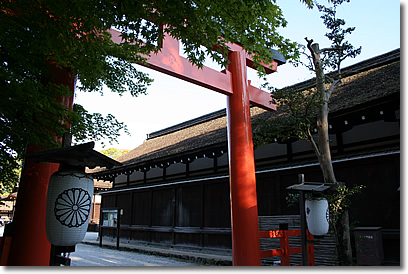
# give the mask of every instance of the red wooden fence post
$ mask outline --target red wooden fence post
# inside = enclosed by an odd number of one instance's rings
[[[290,266],[289,244],[289,241],[288,230],[282,230],[282,235],[280,238],[280,248],[282,253],[281,260],[281,265],[284,266]]]
[[[308,266],[315,266],[315,259],[314,244],[308,244],[308,249],[307,247],[308,253]],[[309,240],[313,240],[314,238],[314,236],[308,231],[307,230]]]

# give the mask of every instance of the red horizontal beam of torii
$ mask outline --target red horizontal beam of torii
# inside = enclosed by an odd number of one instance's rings
[[[226,95],[232,95],[233,93],[231,82],[231,74],[227,69],[220,72],[205,66],[201,68],[196,67],[186,58],[179,55],[179,41],[166,34],[161,44],[161,49],[159,53],[144,57],[148,58],[145,64],[141,63],[139,64],[149,68],[186,81]],[[249,94],[249,98],[251,103],[264,109],[272,111],[276,110],[276,106],[270,103],[271,99],[271,95],[267,92],[250,85],[250,81],[248,82]],[[113,41],[119,44],[123,42],[120,31],[109,29]],[[277,70],[277,62],[273,61],[272,67],[263,64],[266,73],[271,73]],[[240,51],[244,52],[240,45],[228,43],[229,51]],[[256,68],[252,58],[246,53],[246,66]]]

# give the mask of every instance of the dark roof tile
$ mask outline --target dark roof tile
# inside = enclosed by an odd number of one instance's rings
[[[148,138],[144,143],[128,153],[116,159],[125,166],[140,163],[173,155],[185,153],[202,148],[227,142],[227,122],[225,114],[219,115],[223,111],[218,111],[183,123],[153,134],[153,138]],[[383,55],[372,58],[343,69],[346,75],[341,85],[333,94],[330,103],[330,111],[334,112],[384,97],[388,95],[400,92],[400,56],[399,49]],[[256,107],[251,108],[251,117],[271,117],[279,114],[279,111],[271,113]],[[313,84],[313,79],[294,85],[298,87],[311,87]]]

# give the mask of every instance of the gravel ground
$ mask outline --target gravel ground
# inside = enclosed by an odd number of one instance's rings
[[[177,266],[175,267],[184,266],[200,266],[200,264],[189,262],[180,261],[176,259],[150,255],[141,254],[136,252],[120,251],[114,249],[104,248],[100,248],[99,246],[83,244],[77,244],[75,252],[71,254],[71,266]]]

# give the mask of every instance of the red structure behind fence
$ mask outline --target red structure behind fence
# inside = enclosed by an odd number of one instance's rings
[[[290,255],[295,254],[302,253],[302,249],[301,246],[293,247],[289,247],[289,237],[297,236],[301,236],[301,230],[278,230],[274,231],[259,231],[260,238],[280,238],[280,248],[271,250],[261,250],[261,258],[274,257],[279,256],[281,259],[281,266],[290,266]],[[308,242],[307,246],[308,260],[308,266],[315,266],[314,248],[314,244]],[[307,239],[311,242],[314,238],[312,234],[311,235],[307,229]]]

